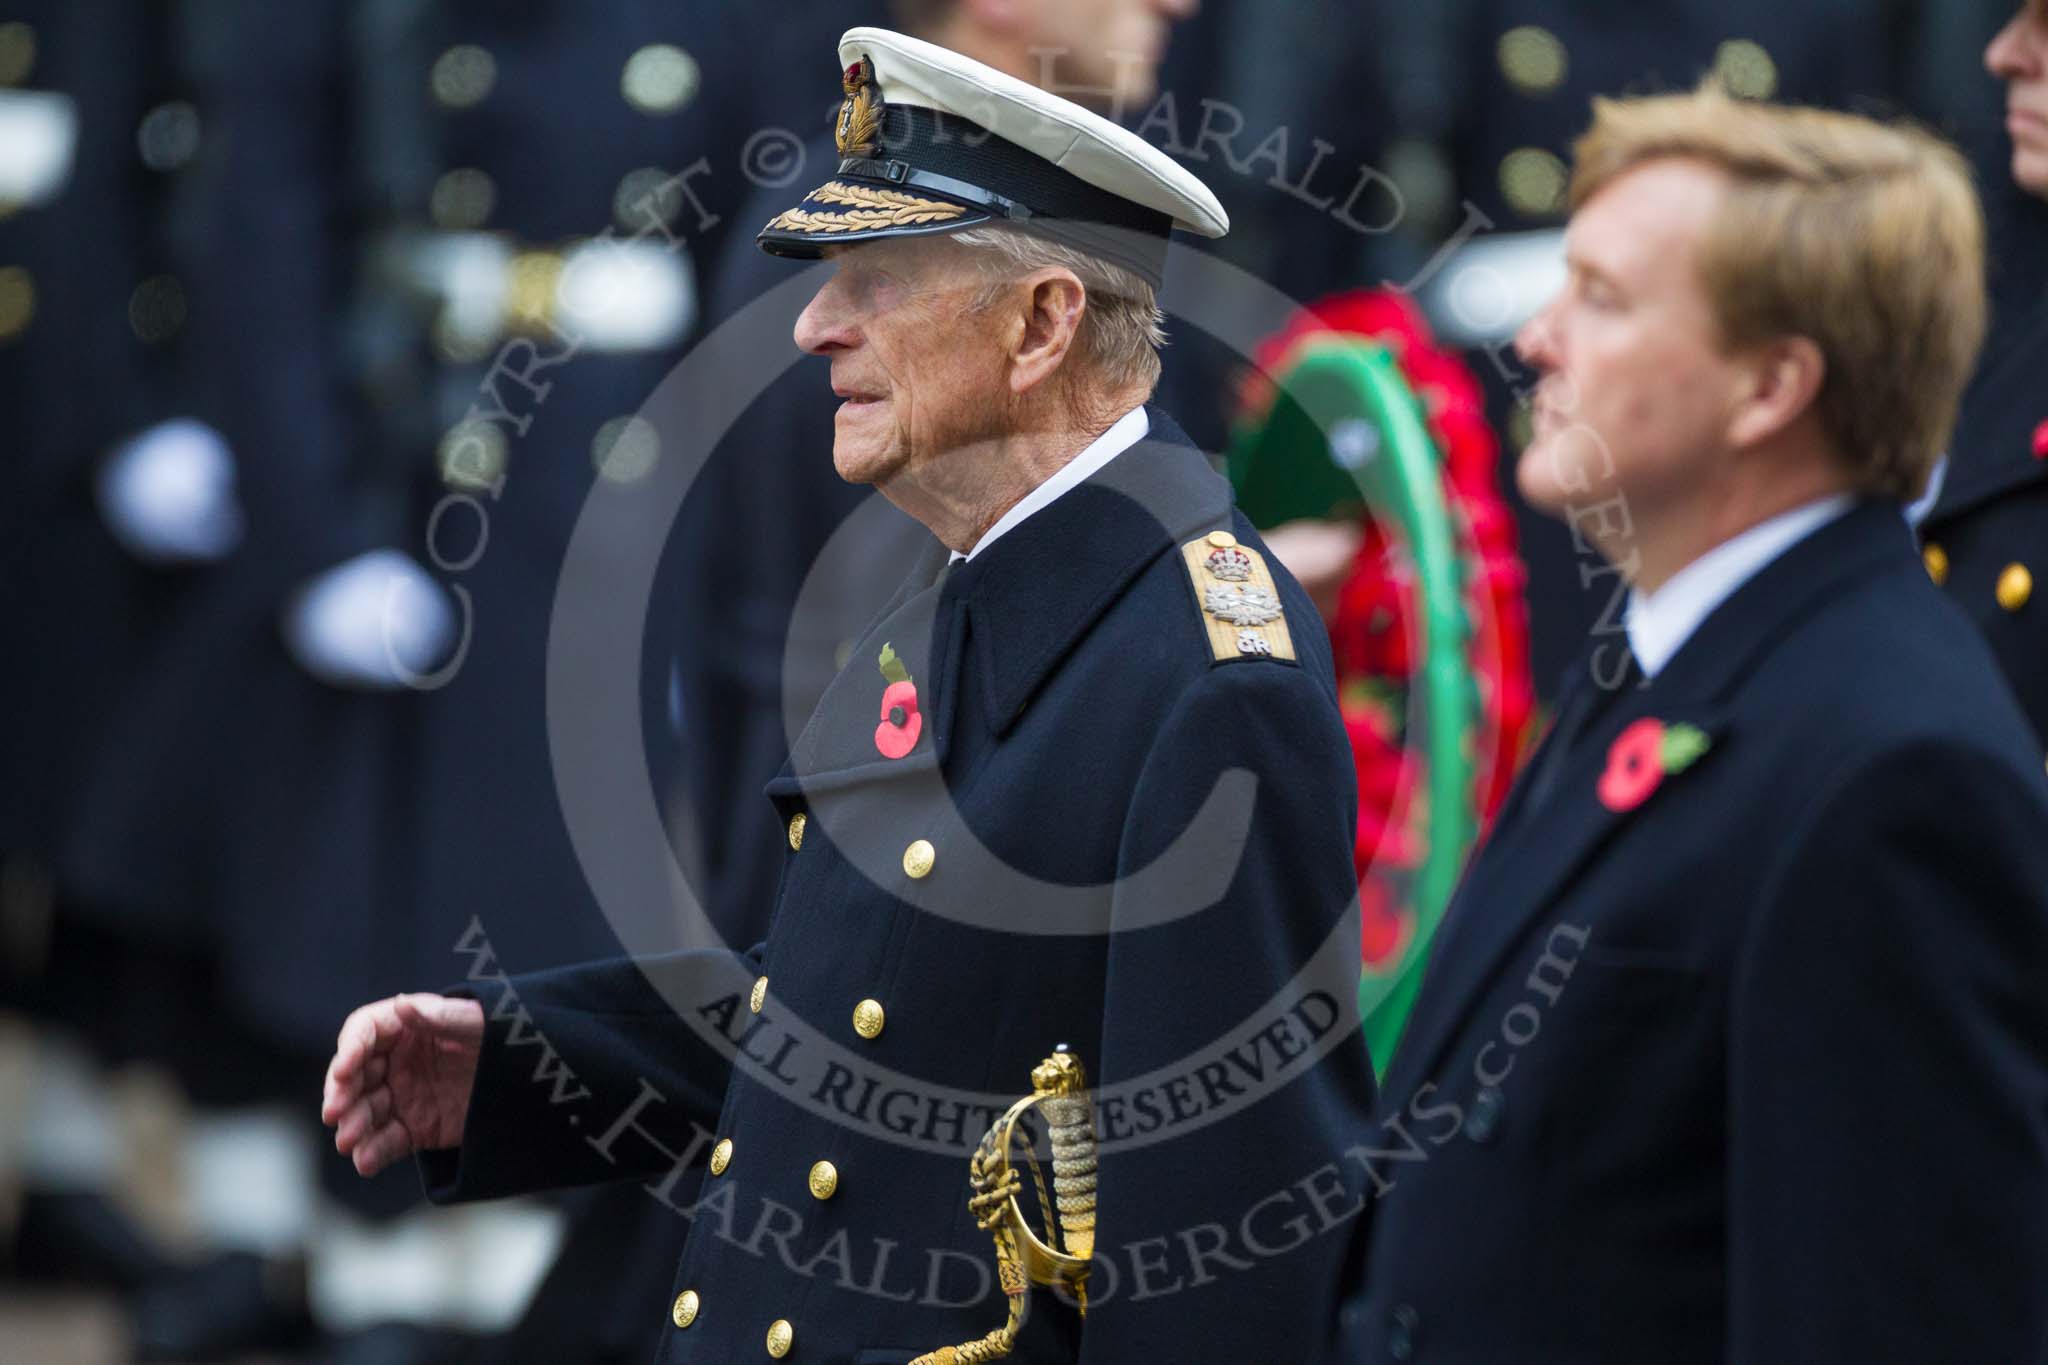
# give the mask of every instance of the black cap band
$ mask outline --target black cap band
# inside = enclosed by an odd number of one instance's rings
[[[963,119],[916,106],[892,105],[884,113],[880,132],[881,154],[872,163],[886,167],[900,162],[911,171],[939,175],[1027,207],[1033,217],[1051,217],[1087,222],[1165,238],[1173,227],[1170,216],[1100,188],[985,129]]]
[[[830,246],[885,238],[949,234],[998,223],[1057,242],[1131,271],[1157,288],[1161,284],[1174,218],[1101,188],[968,119],[918,106],[894,105],[883,108],[855,154],[842,156],[834,180],[811,192],[799,206],[773,218],[756,239],[764,250],[780,255],[814,259]]]

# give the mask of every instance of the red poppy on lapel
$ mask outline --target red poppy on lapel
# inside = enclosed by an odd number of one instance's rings
[[[889,644],[885,644],[879,662],[881,672],[888,683],[881,700],[880,709],[881,722],[875,732],[875,746],[883,756],[892,760],[904,757],[914,748],[921,733],[922,723],[915,685],[904,666]]]
[[[1595,789],[1600,800],[1609,810],[1619,813],[1636,809],[1656,791],[1666,776],[1682,772],[1707,751],[1711,740],[1695,726],[1683,724],[1668,727],[1652,716],[1632,722],[1609,748],[1607,765]]]

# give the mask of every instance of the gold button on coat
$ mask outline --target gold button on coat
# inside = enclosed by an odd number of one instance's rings
[[[766,1348],[770,1357],[780,1359],[788,1355],[793,1345],[793,1328],[787,1319],[777,1319],[768,1330],[766,1340]]]
[[[922,879],[932,871],[935,861],[935,848],[928,840],[920,839],[910,844],[903,855],[903,867],[906,874],[913,879]]]
[[[819,1200],[828,1200],[837,1192],[839,1175],[833,1162],[820,1160],[811,1168],[808,1178],[808,1187],[812,1195]]]
[[[1923,562],[1930,579],[1938,586],[1946,584],[1949,573],[1949,560],[1944,548],[1940,544],[1930,542],[1923,549]]]
[[[709,1168],[712,1175],[721,1175],[729,1166],[733,1150],[733,1141],[729,1138],[723,1138],[715,1145],[710,1158]]]
[[[680,1329],[690,1327],[697,1317],[700,1309],[700,1298],[695,1290],[685,1290],[675,1299],[672,1309],[672,1320],[675,1326]]]
[[[1235,546],[1237,541],[1233,534],[1221,530],[1210,533],[1206,540],[1212,547],[1221,549]]]
[[[788,843],[792,851],[797,851],[801,848],[807,824],[807,815],[803,812],[798,812],[789,819],[787,830]]]
[[[757,978],[749,997],[749,1005],[751,1012],[758,1014],[763,1010],[768,986],[768,977],[764,975]]]
[[[859,1002],[853,1013],[853,1025],[858,1035],[865,1039],[873,1040],[883,1032],[886,1017],[883,1007],[879,1001],[869,998]]]
[[[2023,608],[2030,599],[2033,587],[2033,581],[2029,569],[2023,564],[2011,563],[2001,572],[1996,587],[1996,598],[2000,606],[2008,612],[2016,612]]]

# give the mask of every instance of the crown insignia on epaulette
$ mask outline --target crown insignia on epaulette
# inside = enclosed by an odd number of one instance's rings
[[[1212,549],[1206,558],[1205,564],[1210,576],[1225,582],[1240,583],[1248,581],[1252,573],[1252,561],[1248,553],[1235,546]]]

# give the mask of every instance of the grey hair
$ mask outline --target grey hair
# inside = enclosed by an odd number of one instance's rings
[[[1162,370],[1158,351],[1168,343],[1154,286],[1133,271],[1061,242],[1004,225],[985,225],[948,234],[954,242],[976,249],[987,271],[1007,275],[1050,267],[1067,269],[1080,281],[1087,295],[1077,340],[1099,374],[1119,388],[1141,388],[1149,396]],[[981,303],[992,302],[998,286],[992,285]]]

